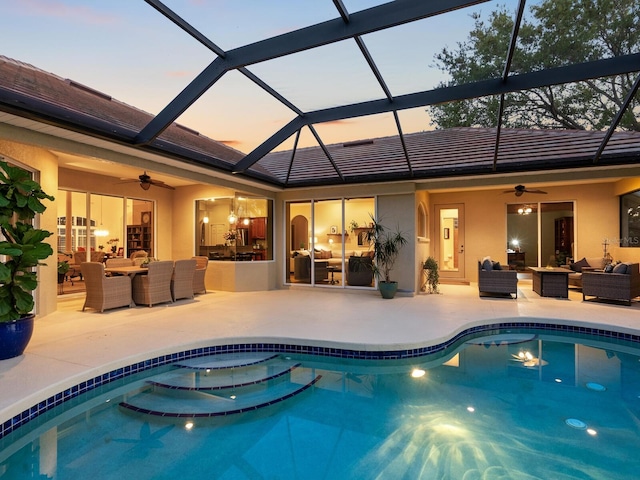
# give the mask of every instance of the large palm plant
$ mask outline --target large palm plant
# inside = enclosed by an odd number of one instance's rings
[[[391,284],[390,273],[393,268],[401,249],[408,241],[402,232],[397,227],[395,231],[390,231],[371,215],[372,224],[366,234],[368,242],[373,249],[374,257],[373,271],[376,276],[383,279],[383,281]]]

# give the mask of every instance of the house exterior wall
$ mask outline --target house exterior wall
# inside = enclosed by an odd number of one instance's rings
[[[14,160],[21,163],[29,169],[38,173],[37,179],[46,193],[54,196],[58,188],[58,162],[56,157],[46,150],[29,145],[8,141],[0,138],[0,157],[5,157],[5,160]],[[57,264],[55,256],[43,262],[47,264],[38,267],[38,287],[34,294],[36,305],[36,315],[43,316],[52,313],[57,309]],[[57,214],[54,202],[45,202],[47,209],[43,214],[38,216],[39,227],[54,233],[47,240],[55,252],[57,243]]]
[[[463,203],[465,207],[465,269],[467,280],[477,282],[477,261],[488,255],[503,264],[507,264],[507,254],[506,207],[508,203],[562,202],[575,201],[574,215],[576,228],[575,247],[575,258],[601,255],[603,251],[602,243],[606,237],[610,241],[619,237],[619,195],[640,187],[636,182],[608,181],[597,183],[589,183],[561,186],[545,187],[546,195],[526,194],[518,198],[512,195],[502,193],[504,189],[491,189],[483,190],[439,193],[435,191],[430,193],[430,218],[434,218],[435,204]],[[613,242],[609,248],[614,260],[639,262],[640,258],[640,248],[622,248]],[[543,258],[542,265],[547,261]]]

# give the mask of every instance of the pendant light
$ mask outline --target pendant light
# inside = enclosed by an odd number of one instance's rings
[[[103,218],[103,199],[101,195],[101,213],[100,224],[100,228],[95,230],[94,235],[97,237],[105,237],[109,235],[109,230],[105,229],[102,222]]]

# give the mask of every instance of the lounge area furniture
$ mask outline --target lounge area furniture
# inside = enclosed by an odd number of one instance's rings
[[[632,300],[640,295],[640,272],[638,263],[621,263],[612,268],[612,272],[588,271],[583,272],[582,277],[582,287],[583,301],[588,295],[602,299],[623,301],[630,305]]]
[[[105,261],[106,268],[112,268],[119,267],[132,266],[134,265],[132,259],[128,258],[110,258]]]
[[[530,267],[532,274],[533,291],[543,297],[555,297],[568,298],[568,280],[569,272],[567,269],[558,267]]]
[[[348,261],[347,276],[347,284],[351,286],[371,286],[373,282],[373,268],[372,257],[368,256],[351,256]]]
[[[157,261],[149,263],[148,268],[148,273],[145,275],[135,275],[132,282],[133,296],[134,302],[139,305],[147,305],[150,307],[155,304],[173,301],[171,290],[171,282],[174,265],[173,261]]]
[[[175,260],[174,269],[170,284],[173,301],[180,299],[187,298],[193,299],[194,295],[193,282],[197,263],[195,259],[189,259]]]
[[[299,255],[294,258],[294,280],[302,282],[311,282],[311,255]],[[327,268],[328,262],[325,260],[320,260],[316,259],[314,262],[314,267],[315,281],[320,282],[328,279],[328,272]]]
[[[196,259],[196,269],[193,278],[193,293],[195,294],[206,293],[206,283],[205,285],[206,272],[209,262],[208,257],[204,256],[196,256],[192,258]]]
[[[596,257],[584,257],[576,262],[566,264],[561,266],[563,268],[571,270],[571,272],[568,276],[568,283],[570,287],[582,288],[582,273],[587,271],[602,270],[605,265],[605,259],[601,256]]]
[[[132,284],[129,276],[120,276],[108,277],[105,275],[104,264],[101,262],[83,262],[80,267],[84,278],[86,289],[86,298],[82,310],[88,307],[94,308],[102,312],[107,309],[121,307],[125,306],[129,307],[134,306],[132,298]]]
[[[513,270],[504,270],[496,263],[492,262],[489,256],[478,262],[478,285],[479,293],[504,294],[514,294],[517,299],[517,286],[518,280],[517,275],[517,271]]]

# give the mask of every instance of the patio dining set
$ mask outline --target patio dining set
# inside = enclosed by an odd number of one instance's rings
[[[206,293],[205,278],[208,261],[208,257],[194,257],[173,261],[154,261],[144,264],[140,264],[132,259],[123,258],[108,260],[105,264],[101,262],[83,262],[80,267],[86,286],[86,298],[82,310],[88,307],[93,308],[101,312],[108,309],[141,305],[151,306],[183,299],[193,299],[195,294]]]

